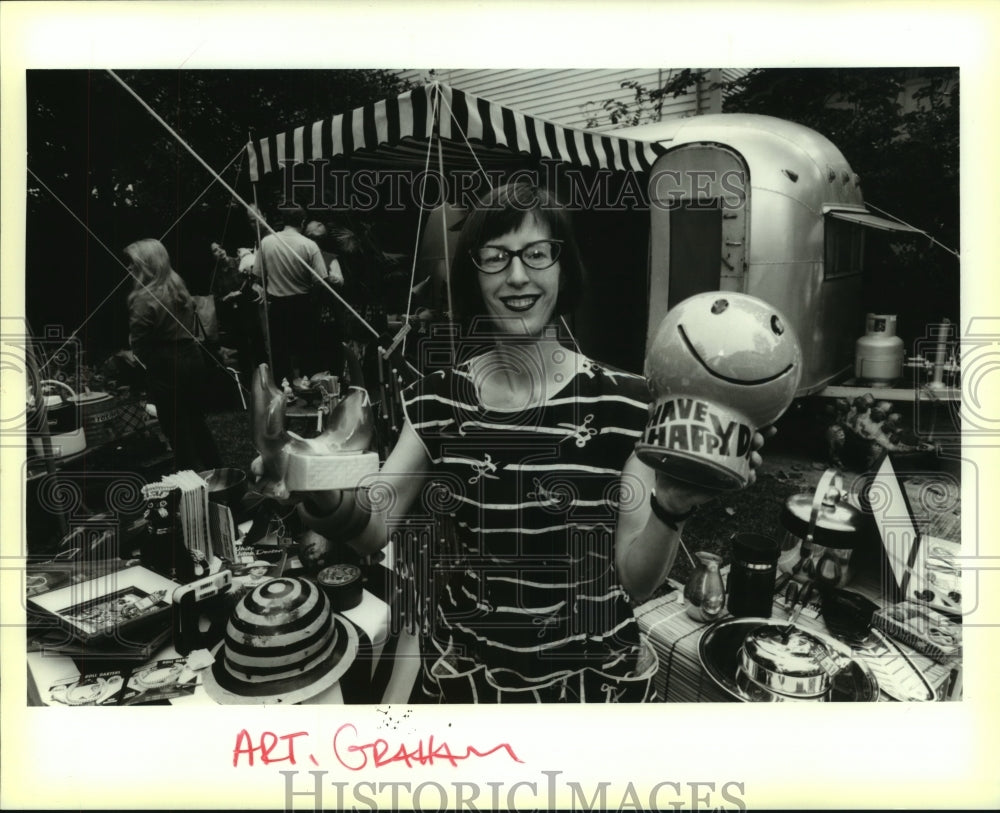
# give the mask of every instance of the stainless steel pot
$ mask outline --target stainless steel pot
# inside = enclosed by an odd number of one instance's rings
[[[781,694],[785,698],[815,700],[823,700],[830,689],[831,672],[835,673],[835,666],[831,669],[829,652],[819,639],[800,629],[787,630],[778,625],[764,625],[747,634],[739,653],[739,669],[741,674],[766,691]]]
[[[829,682],[829,692],[818,697],[787,695],[755,683],[741,668],[742,650],[749,634],[758,629],[775,626],[773,621],[763,618],[732,617],[710,624],[701,636],[698,646],[699,661],[709,679],[731,699],[746,702],[804,701],[855,702],[875,702],[879,696],[878,684],[865,658],[852,658],[844,646],[820,633],[811,634],[825,645],[827,655],[839,665],[844,665]]]

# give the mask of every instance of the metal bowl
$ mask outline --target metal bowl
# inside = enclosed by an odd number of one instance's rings
[[[197,473],[208,484],[208,496],[210,500],[232,506],[240,501],[248,486],[248,478],[244,471],[234,468],[218,468]]]
[[[879,698],[878,684],[868,665],[861,659],[851,657],[850,652],[836,641],[822,634],[808,633],[824,644],[830,652],[836,652],[847,667],[830,680],[828,691],[819,696],[784,694],[754,681],[741,667],[741,654],[747,635],[757,629],[775,625],[771,619],[752,618],[728,618],[711,625],[704,631],[699,642],[698,653],[704,673],[731,699],[744,702],[819,701],[846,702],[872,702]],[[794,625],[793,630],[806,631]]]

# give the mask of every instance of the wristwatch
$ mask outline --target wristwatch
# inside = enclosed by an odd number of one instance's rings
[[[683,513],[679,514],[673,513],[664,508],[657,500],[655,492],[652,492],[650,496],[650,504],[652,512],[659,520],[675,530],[679,530],[679,523],[688,519],[695,511],[694,507]]]

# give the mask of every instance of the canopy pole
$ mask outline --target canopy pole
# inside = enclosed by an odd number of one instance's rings
[[[492,192],[493,188],[491,179],[483,166],[469,140],[465,130],[455,116],[446,98],[442,95],[442,100],[448,109],[448,114],[451,118],[453,126],[459,131],[465,143],[479,170],[485,179],[488,187]],[[443,108],[441,114],[444,115]]]
[[[453,325],[456,321],[453,304],[448,241],[447,206],[442,207],[442,232],[446,290],[449,318]],[[434,129],[432,134],[437,136],[438,166],[440,177],[444,179],[444,170],[442,140],[440,130],[441,117],[444,113],[444,108],[438,103],[442,93],[438,87],[435,99],[438,114],[434,118]],[[451,355],[453,362],[457,364],[458,360],[456,351],[454,330],[448,330],[449,336]],[[476,157],[473,150],[473,157]]]
[[[421,233],[424,211],[424,194],[426,190],[427,175],[434,143],[429,138],[424,167],[423,184],[421,188],[421,204],[419,209],[411,270],[411,274],[404,321],[404,328],[408,326],[410,322],[416,274],[420,251]],[[432,120],[437,114],[439,106],[437,94],[435,92],[432,105]],[[407,336],[405,332],[402,337],[402,352],[405,357]]]
[[[216,182],[217,178],[221,178],[221,174],[225,172],[238,160],[242,157],[245,152],[245,145],[237,153],[218,174],[192,202],[188,207],[166,230],[159,239],[162,243],[168,234],[173,230],[194,207],[207,193]],[[224,225],[222,237],[224,242],[225,233],[229,215],[227,213],[227,223]],[[237,183],[239,176],[239,170],[237,176]]]
[[[263,330],[269,369],[273,378],[274,370],[270,330],[266,262],[261,246],[262,241],[260,223],[261,212],[259,207],[258,192],[258,184],[256,180],[251,180],[254,211],[254,227],[256,235],[256,252],[260,259],[263,310],[264,314],[263,325]],[[248,142],[252,142],[254,138],[254,127],[249,127],[248,132]],[[280,387],[280,382],[274,383]]]

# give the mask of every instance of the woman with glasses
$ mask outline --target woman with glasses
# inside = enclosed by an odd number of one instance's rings
[[[194,302],[183,280],[172,268],[167,250],[157,239],[143,239],[129,245],[124,250],[128,270],[135,282],[128,299],[130,339],[131,348],[146,367],[148,398],[156,406],[159,423],[174,452],[176,469],[204,470],[221,466],[221,459],[213,437],[207,426],[200,403],[206,372],[200,349],[195,339],[196,316]]]
[[[561,341],[561,315],[572,311],[583,291],[583,271],[567,213],[543,190],[520,182],[497,190],[464,221],[451,268],[452,304],[462,332],[449,368],[428,375],[402,393],[407,422],[366,501],[350,491],[310,496],[300,507],[308,524],[330,538],[347,539],[361,553],[384,548],[388,531],[397,531],[396,561],[415,575],[427,606],[423,615],[423,668],[417,700],[459,702],[643,701],[649,698],[657,659],[640,637],[629,599],[645,599],[665,578],[676,556],[680,523],[691,508],[709,497],[676,487],[637,461],[631,452],[647,421],[648,392],[644,378],[596,363]],[[445,339],[424,353],[427,359],[448,350]],[[615,536],[621,514],[626,532]],[[322,541],[310,553],[322,558]]]

